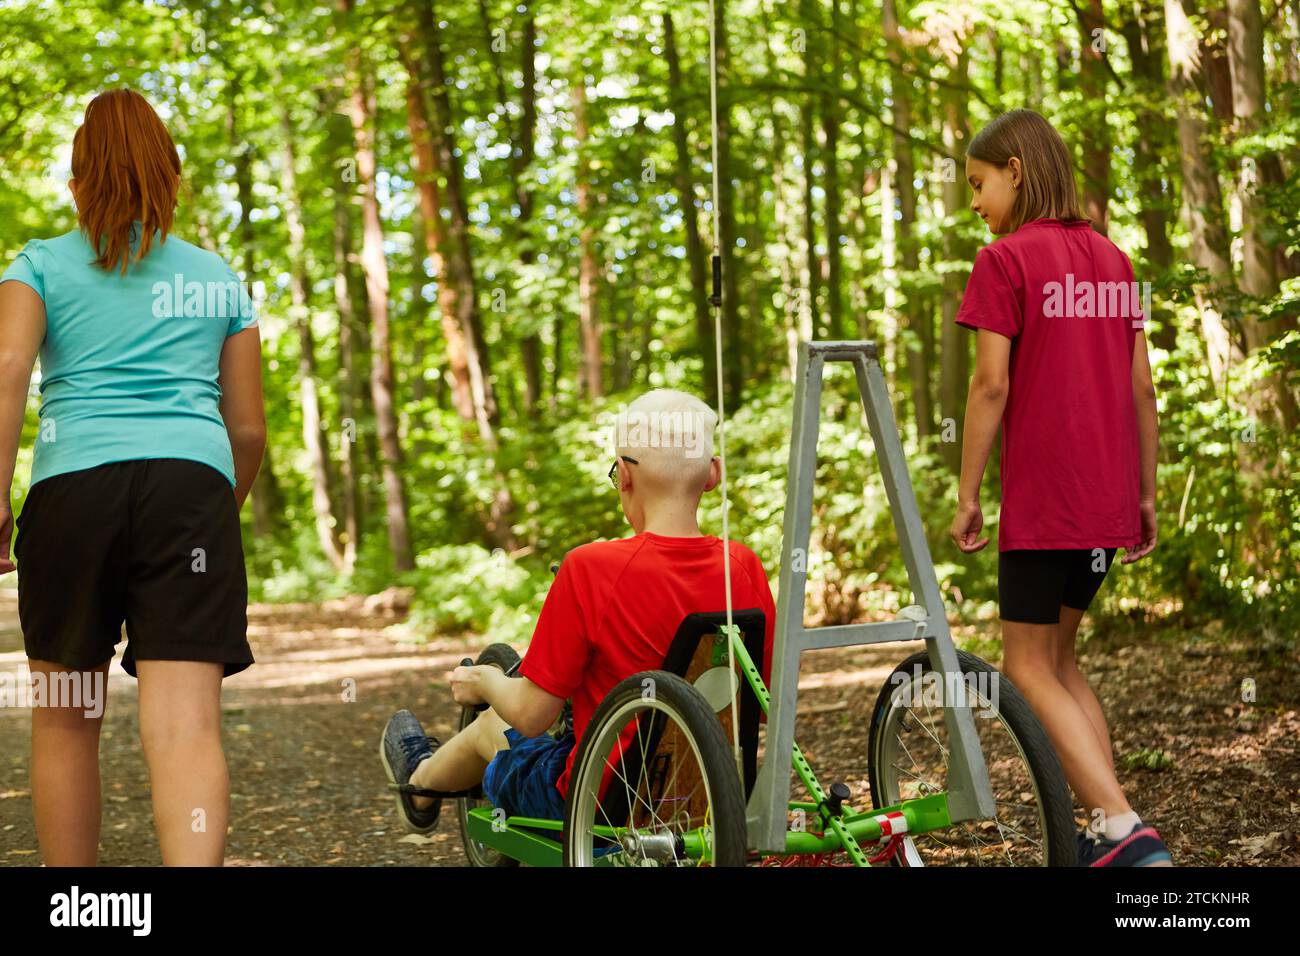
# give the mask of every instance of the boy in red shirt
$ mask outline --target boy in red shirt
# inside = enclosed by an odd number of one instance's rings
[[[615,432],[617,456],[609,476],[619,491],[623,511],[635,534],[629,538],[583,545],[566,554],[546,599],[517,679],[492,666],[460,666],[447,675],[457,704],[489,704],[473,723],[443,744],[428,736],[410,710],[398,711],[385,728],[381,755],[391,782],[437,791],[466,790],[481,782],[487,800],[511,816],[562,819],[576,744],[601,701],[616,684],[641,671],[659,669],[682,620],[692,613],[720,611],[725,605],[722,540],[701,534],[696,520],[699,500],[720,481],[720,462],[712,455],[716,414],[697,398],[672,390],[655,390],[635,400],[619,417]],[[759,559],[741,543],[730,543],[733,608],[761,608],[766,619],[763,677],[768,682],[776,611],[766,575]],[[442,800],[398,793],[399,816],[412,832],[428,832],[436,826]],[[557,740],[547,732],[571,697],[574,729]]]

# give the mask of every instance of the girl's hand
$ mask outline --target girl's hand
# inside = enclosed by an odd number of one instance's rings
[[[990,542],[987,537],[976,540],[983,524],[982,511],[978,501],[960,503],[949,533],[959,548],[966,553],[972,553],[982,549]]]
[[[448,672],[444,675],[450,684],[454,701],[463,706],[470,706],[486,703],[481,691],[484,666],[458,666],[452,671]]]
[[[6,574],[15,570],[16,566],[10,558],[10,551],[13,529],[13,518],[11,508],[8,504],[0,504],[0,574]]]
[[[1140,545],[1135,549],[1127,550],[1120,563],[1130,564],[1140,559],[1153,551],[1157,542],[1157,526],[1155,505],[1154,501],[1140,503],[1141,525],[1142,529]]]

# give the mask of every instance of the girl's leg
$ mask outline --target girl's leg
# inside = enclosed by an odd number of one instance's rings
[[[90,671],[76,671],[51,662],[29,660],[29,671],[43,683],[47,692],[74,681],[83,693],[82,700],[44,700],[32,709],[32,748],[31,777],[35,825],[42,858],[46,866],[96,866],[101,818],[101,800],[98,746],[104,708],[110,660]],[[99,699],[93,703],[83,697],[91,687]],[[76,703],[82,706],[49,706],[56,703]]]
[[[1003,621],[1003,670],[1028,701],[1056,749],[1068,781],[1091,820],[1097,807],[1108,817],[1132,812],[1114,773],[1108,749],[1101,744],[1090,716],[1058,677],[1058,625],[1039,625]]]
[[[1088,717],[1103,749],[1109,766],[1114,769],[1112,741],[1100,702],[1077,665],[1075,650],[1076,637],[1084,611],[1062,605],[1057,629],[1056,672],[1058,680],[1068,691]]]
[[[138,660],[140,733],[151,780],[155,820],[164,866],[222,866],[229,811],[229,778],[220,736],[220,692],[224,667],[218,663],[186,661]]]

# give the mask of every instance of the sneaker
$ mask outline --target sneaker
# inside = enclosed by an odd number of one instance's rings
[[[1142,823],[1137,823],[1128,835],[1119,840],[1090,837],[1083,833],[1079,834],[1079,866],[1094,867],[1127,867],[1172,866],[1171,854],[1155,829]]]
[[[424,834],[436,829],[441,807],[441,799],[437,798],[426,808],[418,808],[414,805],[410,778],[421,761],[431,756],[439,743],[436,738],[427,736],[414,713],[404,709],[398,712],[387,722],[381,739],[380,756],[389,780],[397,791],[397,807],[399,816],[409,831]]]
[[[1077,834],[1077,864],[1084,865],[1084,861],[1090,856],[1095,839],[1086,828]]]

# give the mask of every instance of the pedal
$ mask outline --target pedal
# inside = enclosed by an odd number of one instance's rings
[[[402,784],[388,783],[389,788],[405,795],[442,799],[448,799],[468,797],[474,798],[482,795],[481,787],[457,791],[440,791],[416,787],[410,784]]]

